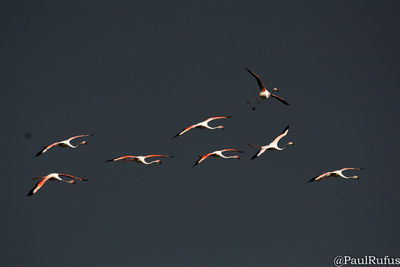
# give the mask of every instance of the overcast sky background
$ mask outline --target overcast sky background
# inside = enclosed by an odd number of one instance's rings
[[[1,122],[2,172],[0,202],[0,261],[3,266],[313,266],[333,266],[333,258],[338,255],[366,256],[399,256],[399,178],[398,171],[400,74],[399,3],[394,1],[306,1],[223,1],[217,2],[133,1],[3,1],[0,8],[1,30],[0,54]],[[293,104],[288,107],[273,99],[263,102],[255,112],[245,102],[259,93],[256,81],[244,69],[245,65],[258,73],[269,87],[279,87],[279,94]],[[25,197],[35,183],[31,178],[45,175],[51,172],[63,172],[91,180],[73,185],[49,181],[34,197]],[[134,163],[104,163],[106,159],[127,154],[142,155],[157,153],[175,154],[176,158],[163,160],[163,165],[144,166]],[[248,143],[267,144],[289,123],[291,131],[281,142],[295,141],[295,145],[284,151],[268,151],[252,162],[250,158],[256,151]],[[96,133],[86,139],[89,144],[76,150],[55,148],[38,158],[33,157],[43,146],[76,134]],[[334,179],[308,184],[309,179],[325,171],[354,166],[366,168],[357,180]],[[216,121],[211,125],[225,125],[226,131],[194,130],[176,139],[170,138],[184,127],[216,115],[234,115],[231,119]],[[191,167],[199,155],[223,148],[238,148],[244,151],[241,161],[212,158],[195,168]]]

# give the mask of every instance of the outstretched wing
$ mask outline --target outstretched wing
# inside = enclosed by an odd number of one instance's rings
[[[227,116],[223,116],[211,117],[205,120],[206,121],[208,122],[213,120],[220,119],[231,118],[232,116],[233,115],[229,115]]]
[[[174,155],[146,155],[145,158],[154,157],[163,157],[170,158],[174,157]]]
[[[213,154],[213,152],[211,153],[209,153],[200,157],[199,160],[198,159],[192,167],[194,167],[199,164],[203,161],[209,156]]]
[[[44,178],[36,184],[34,188],[33,188],[28,192],[27,196],[32,196],[32,195],[37,193],[37,192],[44,184],[48,179],[49,178]]]
[[[261,91],[262,90],[266,90],[265,86],[264,86],[260,77],[255,73],[246,67],[245,68],[257,81],[258,85]]]
[[[198,125],[197,124],[193,124],[195,125],[192,125],[183,129],[178,133],[174,136],[172,137],[175,138],[194,128]]]
[[[258,152],[254,155],[252,156],[251,160],[252,160],[258,157],[264,153],[265,151],[265,149],[261,148],[260,148]]]
[[[266,151],[266,150],[263,146],[259,146],[251,144],[247,144],[251,147],[255,148],[259,148],[259,150],[256,154],[251,157],[251,161],[252,160],[258,157]]]
[[[346,168],[344,168],[340,169],[343,171],[348,170],[363,170],[366,168],[359,168],[350,167]]]
[[[81,178],[77,177],[67,174],[61,174],[61,173],[58,175],[63,176],[64,176],[72,178],[83,181],[88,181],[88,179]]]
[[[239,153],[243,153],[244,152],[236,149],[224,149],[222,150],[221,151],[221,152],[230,151],[235,151]]]
[[[286,105],[290,105],[287,101],[280,97],[276,95],[271,93],[271,96],[278,100],[284,104]]]
[[[92,136],[95,134],[86,134],[84,135],[79,135],[68,138],[67,140],[71,141],[72,140],[76,138],[84,137],[88,136]]]
[[[56,142],[52,144],[47,146],[43,147],[43,149],[37,153],[35,157],[41,156],[40,155],[45,153],[46,152],[51,148],[58,145],[59,143],[60,142]]]
[[[327,172],[325,173],[324,173],[318,176],[314,177],[308,181],[309,183],[312,182],[321,180],[329,177],[331,173],[332,172]]]
[[[289,129],[289,125],[287,125],[283,131],[278,135],[275,138],[271,143],[271,144],[275,144],[273,143],[277,144],[281,138],[282,140],[282,138],[287,135]]]
[[[117,161],[121,160],[124,161],[133,161],[136,157],[137,156],[133,156],[127,155],[128,156],[124,156],[116,158],[111,159],[106,161],[106,162]]]

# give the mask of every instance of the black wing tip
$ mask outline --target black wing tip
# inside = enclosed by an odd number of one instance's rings
[[[94,133],[90,134],[88,135],[90,136],[94,136],[96,134]]]
[[[232,117],[232,115],[228,115],[225,117],[230,118]]]
[[[197,160],[194,165],[193,164],[192,168],[198,165],[199,164]]]
[[[169,155],[169,158],[175,158],[175,155]]]
[[[171,138],[173,139],[181,135],[179,134],[181,133],[179,133],[175,135]]]
[[[244,69],[251,73],[251,71],[248,67],[244,67]]]
[[[319,176],[317,176],[312,178],[307,182],[310,183],[316,181],[316,178]]]
[[[106,161],[104,162],[111,162],[115,159],[110,159]]]
[[[46,147],[44,147],[34,156],[37,157],[41,155],[45,153],[42,151],[44,151]]]
[[[253,159],[257,158],[257,155],[255,155],[251,157],[251,160],[255,160]]]
[[[89,179],[86,179],[82,178],[83,181],[89,181]]]
[[[289,125],[287,125],[283,131],[283,132],[289,129]]]
[[[28,197],[34,195],[35,193],[34,194],[34,189],[31,189],[28,193],[27,195]]]
[[[359,170],[366,170],[364,169],[366,168],[363,167],[359,168]]]

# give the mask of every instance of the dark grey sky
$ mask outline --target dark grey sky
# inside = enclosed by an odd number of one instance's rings
[[[0,8],[1,30],[0,54],[1,119],[2,173],[1,186],[0,261],[3,266],[331,266],[336,255],[354,255],[399,256],[399,226],[398,125],[400,75],[399,3],[392,1],[332,1],[328,3],[289,1],[229,1],[196,3],[170,1],[142,2],[122,1],[59,2],[49,1],[3,1]],[[254,112],[245,102],[259,92],[255,80],[244,70],[244,66],[250,67],[292,104],[288,107],[274,100],[266,101]],[[177,158],[165,161],[163,165],[142,166],[134,163],[104,164],[105,160],[120,154],[173,153]],[[255,161],[248,160],[255,152],[247,143],[266,144],[288,124],[292,127],[284,142],[295,141],[295,146],[283,152],[268,151]],[[52,182],[47,184],[33,197],[27,198],[26,194],[36,182],[30,178],[61,171],[91,180],[73,185]],[[223,121],[226,131],[194,131],[174,140],[170,138],[182,128],[210,116],[231,114],[233,118]],[[87,139],[90,144],[77,150],[55,149],[38,158],[33,157],[45,145],[77,134],[93,132],[97,134]],[[349,166],[365,167],[358,181],[332,180],[308,184],[310,178],[322,172]],[[239,148],[245,151],[241,161],[212,159],[195,168],[191,168],[198,155],[226,147]]]

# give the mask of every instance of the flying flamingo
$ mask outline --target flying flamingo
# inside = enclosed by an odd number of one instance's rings
[[[208,125],[208,123],[214,120],[221,119],[230,118],[232,117],[230,114],[229,116],[225,116],[211,117],[203,121],[185,128],[173,137],[174,138],[179,136],[194,128],[205,129],[205,128],[213,130],[216,129],[224,129],[224,128],[221,124],[221,126],[212,127]]]
[[[311,183],[309,182],[319,181],[325,179],[329,177],[340,177],[346,179],[357,179],[360,177],[356,176],[345,176],[343,173],[343,171],[350,170],[364,170],[364,168],[343,168],[338,170],[326,172],[309,180],[308,182]]]
[[[222,149],[224,150],[219,150],[200,156],[199,155],[200,159],[196,161],[194,165],[191,167],[194,167],[202,162],[206,159],[211,156],[214,157],[218,157],[226,159],[232,158],[233,159],[240,159],[240,157],[236,155],[232,156],[226,156],[221,153],[228,151],[233,151],[241,153],[243,153],[242,151],[235,149]]]
[[[252,147],[259,148],[259,150],[257,154],[256,154],[251,158],[252,160],[264,153],[267,150],[278,150],[280,151],[285,149],[289,146],[295,144],[292,142],[288,142],[284,147],[280,147],[278,146],[278,142],[285,136],[286,136],[289,130],[289,124],[283,131],[283,132],[276,137],[270,144],[264,146],[260,146],[249,144],[248,145]]]
[[[46,146],[40,151],[36,154],[36,157],[41,156],[39,155],[43,154],[49,150],[50,148],[58,146],[63,147],[70,147],[74,149],[80,146],[81,145],[87,144],[87,141],[82,141],[75,146],[71,144],[71,141],[76,138],[91,136],[95,135],[93,134],[89,134],[91,135],[79,135],[71,137],[68,139],[62,141],[56,142],[47,146]]]
[[[261,78],[256,74],[249,69],[245,67],[245,68],[257,81],[258,85],[260,89],[259,95],[253,99],[252,99],[246,102],[249,104],[252,102],[257,100],[258,101],[257,104],[251,109],[255,110],[257,105],[261,103],[262,100],[272,97],[278,100],[284,104],[286,105],[290,105],[289,104],[287,101],[280,97],[268,91],[263,84]],[[277,88],[273,88],[272,91],[278,91],[278,89]]]
[[[175,156],[173,155],[155,155],[137,156],[127,155],[120,157],[111,159],[106,161],[106,162],[119,161],[129,162],[130,161],[135,161],[135,162],[143,164],[148,165],[155,163],[162,163],[160,159],[148,162],[146,160],[147,158],[154,157],[162,157],[171,158]]]
[[[58,173],[51,173],[43,177],[36,177],[32,178],[33,180],[40,179],[41,179],[35,186],[32,190],[29,191],[28,196],[30,196],[37,193],[38,190],[43,186],[46,181],[51,180],[56,180],[72,184],[76,182],[73,180],[65,180],[60,177],[61,176],[63,176],[79,180],[84,181],[88,181],[88,179],[85,179],[81,178],[66,174]]]

